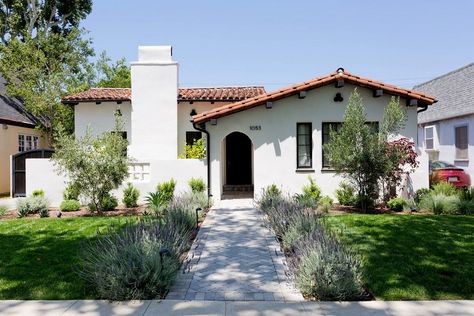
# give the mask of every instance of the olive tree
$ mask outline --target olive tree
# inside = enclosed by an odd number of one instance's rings
[[[110,191],[119,187],[126,178],[128,174],[128,164],[129,160],[126,155],[127,141],[122,138],[122,125],[117,119],[114,131],[104,133],[98,136],[93,136],[91,129],[89,127],[84,137],[76,138],[72,135],[63,134],[59,136],[53,159],[59,173],[65,175],[69,185],[73,185],[80,189],[80,194],[88,203],[90,210],[96,211],[100,211],[104,210],[105,204],[110,197]]]
[[[399,98],[392,97],[385,109],[383,119],[379,128],[374,129],[373,125],[369,124],[361,96],[355,88],[349,99],[342,126],[336,131],[330,130],[330,141],[324,145],[324,150],[332,167],[339,174],[346,178],[357,187],[359,206],[364,210],[371,206],[378,196],[381,186],[381,181],[399,167],[400,155],[387,154],[387,141],[389,137],[398,134],[405,125],[406,119],[406,112],[399,104]]]

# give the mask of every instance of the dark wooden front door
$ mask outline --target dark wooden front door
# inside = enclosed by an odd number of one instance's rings
[[[17,154],[12,157],[12,194],[13,197],[17,197],[26,196],[26,159],[31,158],[50,158],[55,150],[45,149],[43,150],[34,150],[23,152]]]
[[[248,136],[239,132],[230,133],[226,138],[226,185],[248,185],[252,184],[252,143]]]

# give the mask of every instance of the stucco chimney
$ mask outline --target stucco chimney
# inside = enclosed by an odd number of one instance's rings
[[[138,51],[139,61],[131,63],[132,112],[131,117],[131,142],[129,148],[130,156],[140,161],[177,159],[177,106],[178,64],[172,60],[172,46],[139,46]]]

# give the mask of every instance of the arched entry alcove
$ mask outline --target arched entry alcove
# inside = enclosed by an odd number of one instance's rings
[[[222,163],[224,164],[223,169],[223,197],[231,197],[240,196],[253,197],[253,161],[252,142],[248,136],[240,132],[233,132],[226,136],[223,143],[223,156]]]

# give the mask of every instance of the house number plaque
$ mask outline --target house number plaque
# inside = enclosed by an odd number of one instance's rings
[[[250,128],[250,130],[255,131],[257,131],[261,130],[261,125],[251,125]]]

